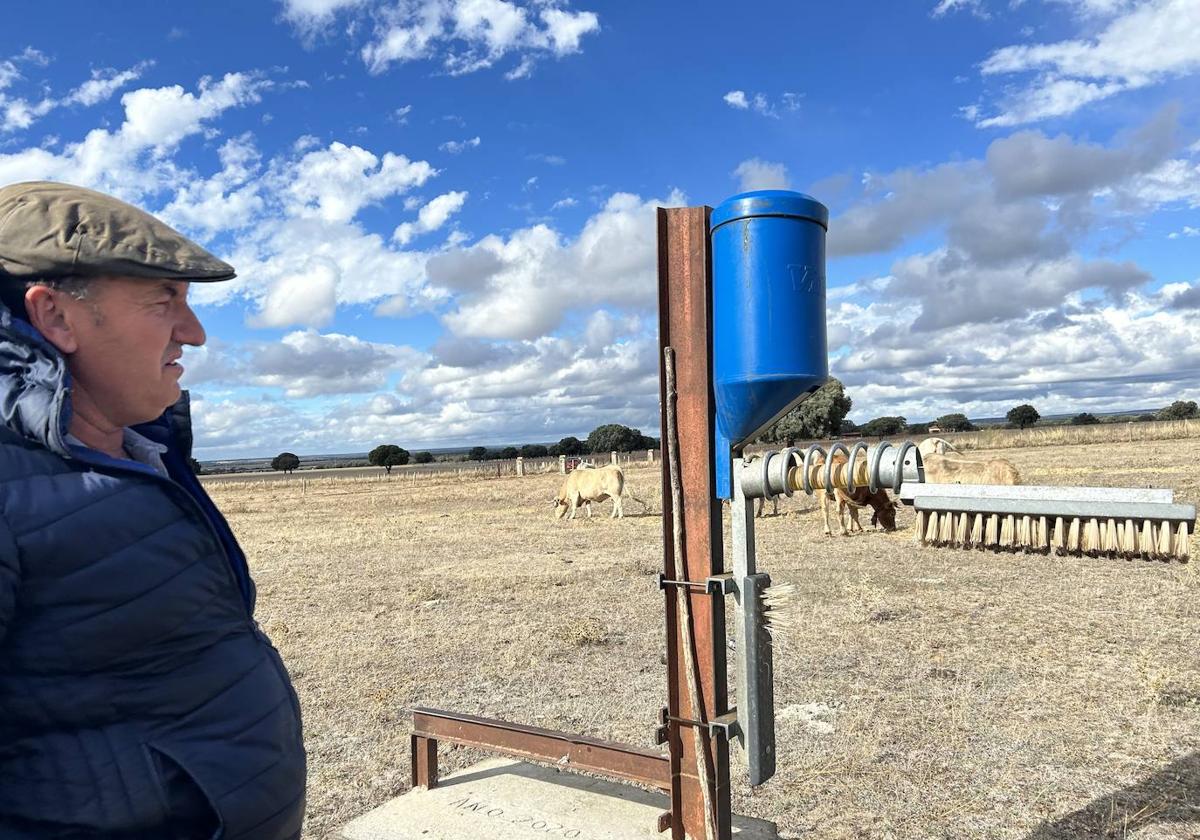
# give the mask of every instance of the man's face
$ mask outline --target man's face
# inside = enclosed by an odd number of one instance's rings
[[[182,367],[178,362],[184,345],[203,345],[206,333],[187,303],[188,281],[129,278],[105,278],[94,281],[87,299],[80,301],[61,296],[77,346],[68,355],[68,366],[76,383],[109,421],[121,427],[156,419],[179,398]]]

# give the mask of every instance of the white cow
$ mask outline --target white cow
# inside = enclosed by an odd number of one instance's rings
[[[977,461],[935,454],[923,457],[925,481],[929,483],[952,484],[1015,485],[1020,484],[1020,473],[1009,460],[998,458]]]
[[[939,437],[930,437],[921,441],[917,447],[923,459],[931,455],[945,455],[949,454],[960,455],[960,451],[952,444],[948,441]]]
[[[569,518],[574,519],[579,505],[586,505],[589,519],[592,515],[591,502],[601,502],[610,497],[613,501],[613,510],[610,518],[623,518],[624,474],[617,465],[609,465],[601,468],[586,468],[573,470],[563,482],[554,503],[556,517],[560,519],[569,513]]]

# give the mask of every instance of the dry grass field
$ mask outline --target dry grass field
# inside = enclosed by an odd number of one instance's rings
[[[751,792],[735,759],[735,811],[777,821],[784,838],[1200,838],[1200,579],[1193,565],[951,551],[914,545],[911,512],[902,511],[899,532],[826,538],[811,500],[799,496],[759,524],[759,563],[776,581],[796,584],[798,628],[776,644],[779,775]],[[428,705],[649,745],[656,711],[665,698],[662,598],[654,582],[661,561],[658,471],[644,466],[627,471],[632,490],[652,503],[649,515],[607,519],[555,522],[550,505],[557,474],[459,484],[451,479],[324,479],[208,484],[246,549],[259,586],[259,618],[289,662],[303,704],[310,760],[308,836],[317,839],[408,787],[407,706]],[[1200,439],[1122,446],[1115,443],[993,451],[1015,461],[1027,483],[1174,487],[1184,502],[1200,501]],[[467,750],[443,749],[443,768],[455,769],[482,757]]]

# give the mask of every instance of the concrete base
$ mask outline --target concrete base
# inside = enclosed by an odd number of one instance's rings
[[[574,840],[659,840],[670,836],[656,832],[657,817],[670,806],[665,794],[647,792],[631,786],[506,759],[492,759],[445,777],[434,790],[414,789],[344,826],[340,836],[346,840]],[[740,840],[777,840],[776,825],[765,821],[735,817],[733,835]]]

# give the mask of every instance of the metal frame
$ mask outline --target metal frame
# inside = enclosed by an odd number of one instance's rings
[[[669,791],[671,808],[658,819],[659,831],[670,831],[672,840],[706,839],[709,824],[716,833],[707,840],[730,840],[732,833],[729,772],[729,740],[741,730],[735,711],[729,710],[726,654],[725,595],[735,588],[732,576],[723,571],[721,506],[715,495],[714,404],[711,383],[712,312],[709,207],[658,209],[660,349],[673,346],[675,354],[678,453],[683,491],[684,556],[675,557],[672,535],[673,511],[669,494],[664,497],[664,567],[659,586],[664,590],[667,642],[668,705],[660,714],[655,740],[669,745],[666,754],[619,743],[423,707],[412,709],[412,786],[435,787],[438,783],[437,744],[444,740],[565,769],[593,773]],[[699,679],[698,709],[688,701],[684,646],[689,646]],[[679,588],[685,591],[692,633],[679,609]],[[669,481],[669,458],[661,458],[665,488]],[[660,376],[660,394],[666,404],[665,376]],[[702,748],[697,750],[692,730],[699,731]]]

